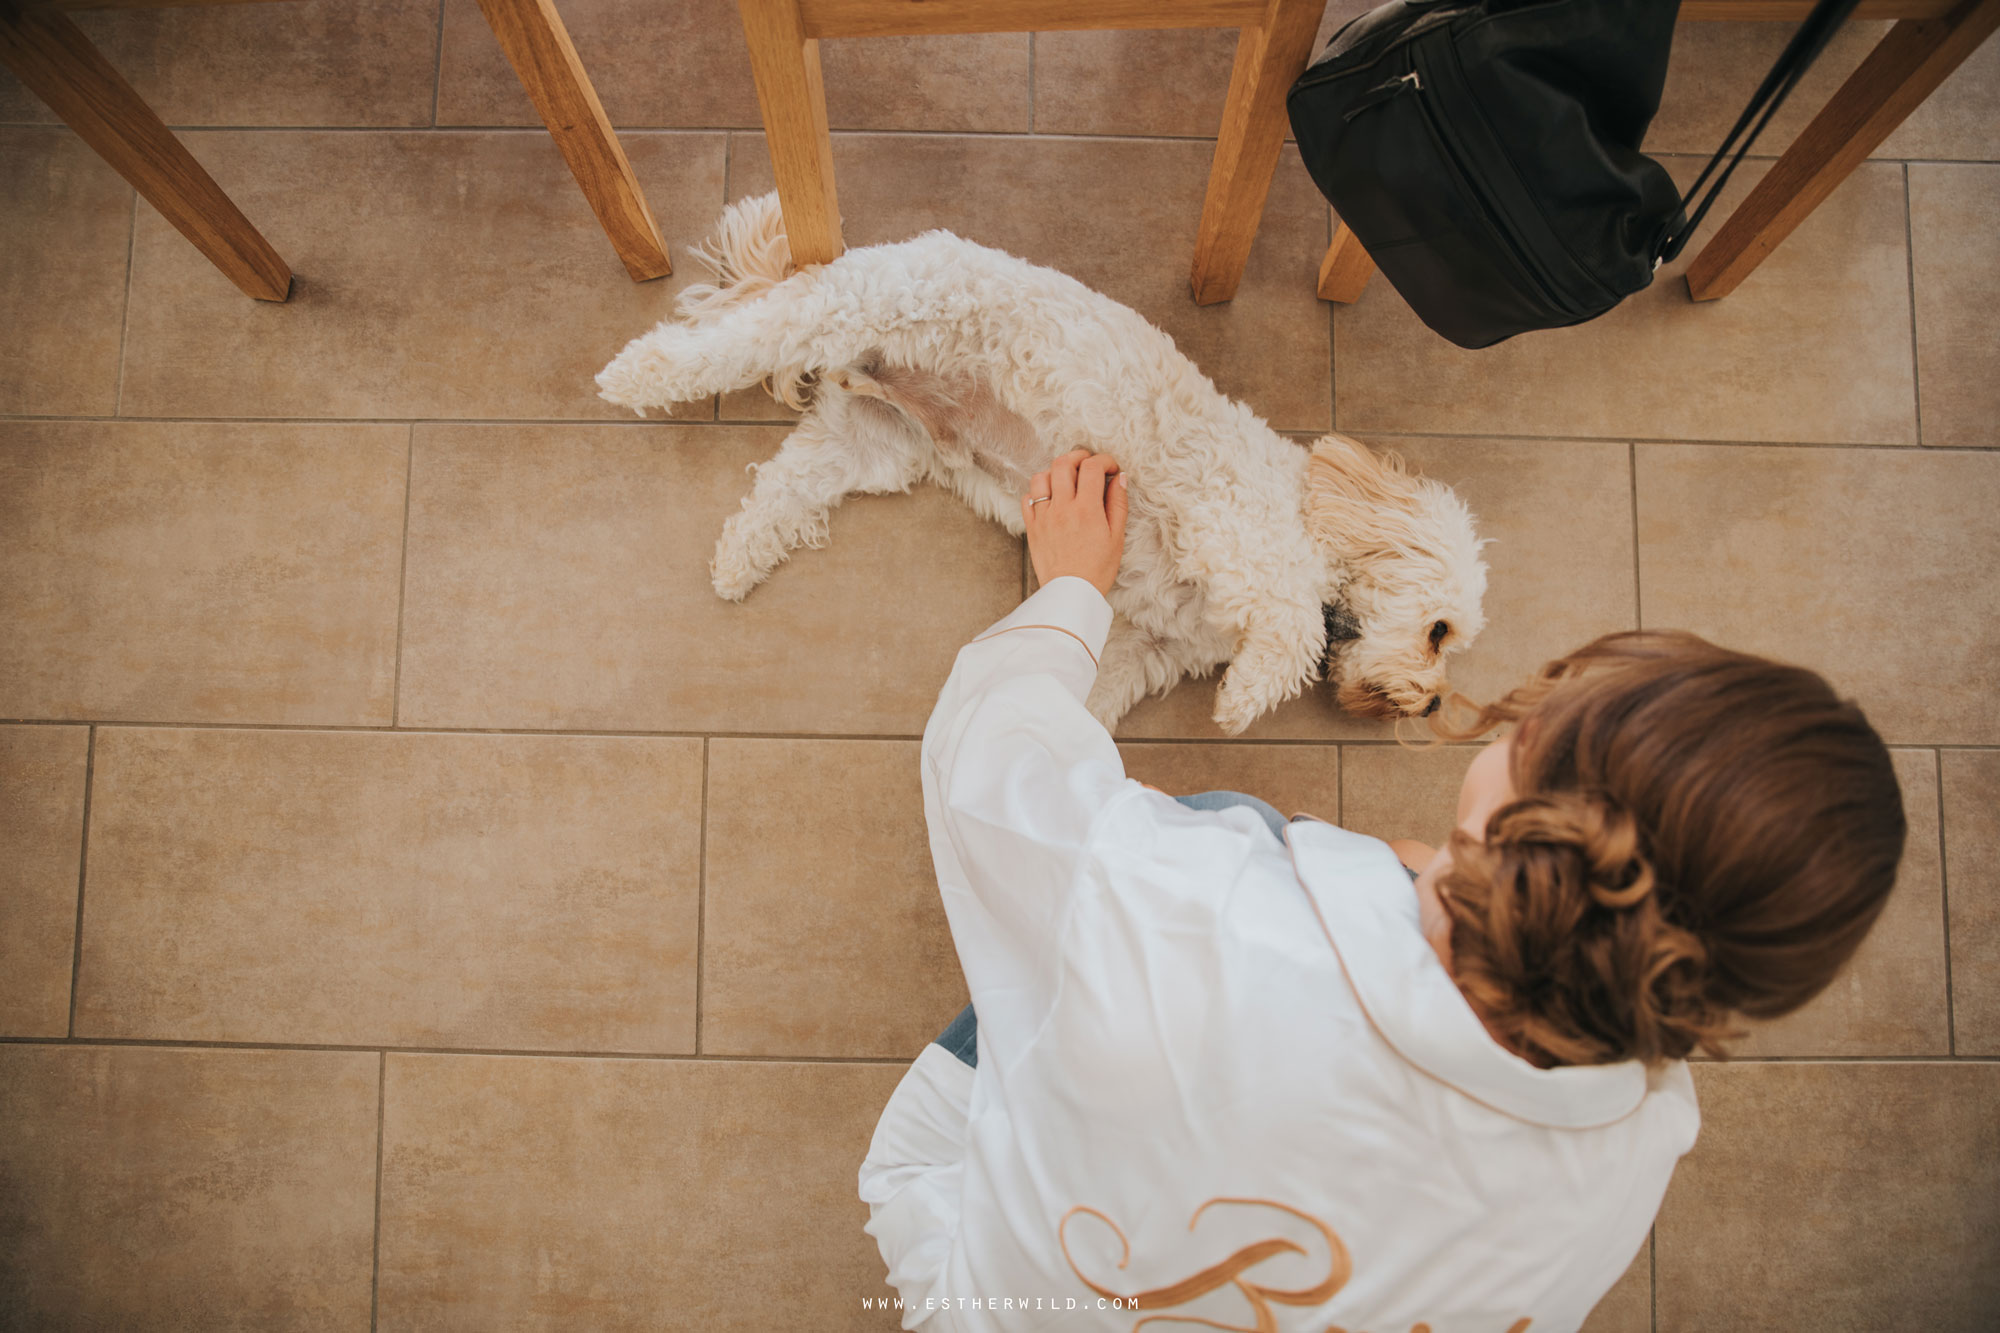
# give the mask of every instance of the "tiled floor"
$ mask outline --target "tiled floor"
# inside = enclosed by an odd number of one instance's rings
[[[736,394],[672,424],[623,421],[595,398],[589,376],[690,279],[628,283],[469,0],[314,0],[78,16],[300,273],[288,306],[249,303],[19,89],[0,83],[0,986],[0,1329],[886,1329],[852,1172],[898,1071],[964,996],[925,860],[914,741],[954,649],[1022,595],[1020,547],[938,493],[860,500],[742,607],[714,600],[703,568],[715,531],[784,429],[768,400]],[[1492,537],[1491,629],[1459,675],[1479,695],[1607,628],[1678,625],[1817,666],[1862,699],[1895,746],[1913,837],[1897,897],[1854,969],[1809,1011],[1754,1035],[1741,1062],[1697,1067],[1707,1124],[1644,1249],[1591,1330],[1993,1328],[2000,1301],[2000,231],[2000,42],[1988,46],[1733,297],[1694,307],[1671,274],[1600,322],[1465,354],[1426,334],[1384,283],[1339,312],[1311,297],[1329,218],[1289,155],[1239,298],[1197,310],[1183,282],[1230,50],[1227,34],[1140,33],[854,41],[826,51],[847,233],[858,244],[943,224],[1067,270],[1156,318],[1220,383],[1292,432],[1338,427],[1395,447],[1461,488]],[[723,203],[770,180],[733,4],[566,0],[561,4],[670,241],[695,241]],[[1235,786],[1381,834],[1438,835],[1467,752],[1412,749],[1308,699],[1224,743],[1200,682],[1135,711],[1123,737],[1132,772],[1171,789]],[[1654,145],[1680,173],[1697,163],[1782,39],[1782,28],[1686,27]],[[1880,25],[1856,25],[1798,100],[1810,107],[1858,60]]]

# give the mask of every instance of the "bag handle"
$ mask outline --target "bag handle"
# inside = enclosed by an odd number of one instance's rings
[[[1687,221],[1663,241],[1656,264],[1670,262],[1680,254],[1755,141],[1839,27],[1856,8],[1860,0],[1819,0],[1807,18],[1801,23],[1725,139],[1681,201]],[[1686,211],[1741,135],[1745,137],[1692,213]]]

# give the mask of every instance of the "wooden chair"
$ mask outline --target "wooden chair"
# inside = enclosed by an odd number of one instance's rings
[[[1195,300],[1202,305],[1228,300],[1236,293],[1260,219],[1287,127],[1284,95],[1308,61],[1326,0],[739,0],[773,167],[793,256],[801,264],[831,261],[843,248],[817,42],[823,38],[896,35],[1136,28],[1237,27],[1241,31],[1193,255],[1191,278]]]
[[[1731,293],[1838,185],[2000,25],[2000,0],[1861,0],[1856,18],[1899,20],[1696,256],[1685,274],[1690,294],[1695,301],[1713,300]],[[1324,299],[1349,304],[1360,297],[1375,265],[1345,225],[1339,226],[1319,272],[1318,294]],[[1682,20],[1798,21],[1810,11],[1812,0],[1683,0]]]
[[[282,302],[290,295],[291,270],[216,183],[66,16],[63,10],[249,2],[245,0],[0,0],[0,64],[4,64],[245,293],[258,299]],[[551,0],[478,0],[489,23],[633,280],[643,281],[670,273],[668,255],[643,195]]]

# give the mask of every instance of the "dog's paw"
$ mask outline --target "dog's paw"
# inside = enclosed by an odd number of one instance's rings
[[[683,327],[666,325],[630,342],[595,378],[601,399],[633,409],[643,416],[646,407],[664,407],[708,397],[710,390],[703,385],[708,368],[696,349],[696,340]]]
[[[729,549],[726,544],[720,544],[709,566],[713,588],[717,595],[726,600],[739,602],[766,577],[768,570],[758,567],[739,550]]]
[[[1232,693],[1226,687],[1218,688],[1213,720],[1225,734],[1233,736],[1242,734],[1263,711],[1254,701]]]

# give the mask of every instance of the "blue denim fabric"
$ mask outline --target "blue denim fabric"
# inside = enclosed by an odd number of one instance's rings
[[[1196,810],[1218,810],[1238,806],[1250,808],[1262,817],[1278,840],[1283,843],[1286,820],[1277,809],[1261,799],[1239,792],[1219,790],[1183,796],[1175,798],[1183,805]]]
[[[1287,821],[1274,807],[1256,797],[1234,791],[1210,791],[1175,798],[1183,805],[1195,810],[1218,810],[1234,806],[1245,806],[1257,811],[1281,843],[1284,839],[1283,830]],[[976,1016],[972,1006],[968,1003],[934,1041],[968,1066],[976,1069]]]

